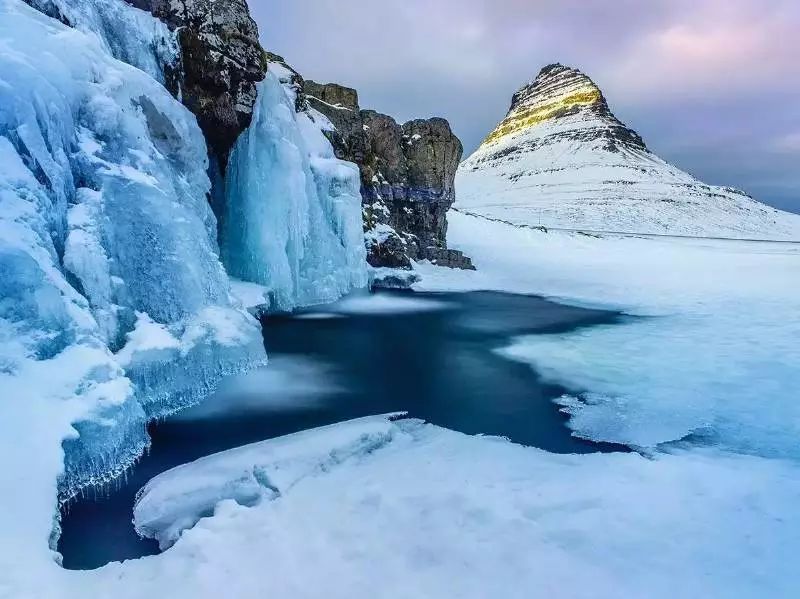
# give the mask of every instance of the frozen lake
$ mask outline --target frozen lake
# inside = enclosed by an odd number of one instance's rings
[[[452,294],[388,293],[350,298],[332,306],[291,315],[263,319],[265,344],[271,361],[270,367],[229,383],[207,402],[150,427],[153,447],[126,479],[105,492],[76,499],[64,512],[59,546],[65,568],[90,569],[112,562],[158,553],[156,542],[138,538],[131,523],[135,494],[149,479],[166,470],[216,452],[310,428],[369,415],[400,411],[435,424],[469,434],[500,435],[519,443],[558,453],[580,453],[625,450],[618,446],[591,443],[573,437],[553,400],[563,394],[566,389],[542,382],[530,366],[512,361],[494,352],[519,335],[565,332],[580,327],[615,323],[624,318],[616,313],[565,306],[536,297],[489,292]]]

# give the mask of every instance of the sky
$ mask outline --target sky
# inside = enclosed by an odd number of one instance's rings
[[[580,68],[600,86],[616,116],[640,133],[653,151],[708,183],[739,187],[763,202],[800,213],[800,1],[792,0],[488,0],[248,0],[265,47],[281,55],[307,79],[344,84],[359,90],[361,106],[387,113],[400,120],[434,116],[447,117],[469,154],[506,114],[513,92],[535,77],[541,67],[554,61]]]

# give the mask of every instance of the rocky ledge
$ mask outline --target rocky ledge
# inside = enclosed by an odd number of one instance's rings
[[[445,119],[413,120],[401,125],[388,115],[360,108],[357,91],[334,83],[321,84],[308,80],[304,82],[304,92],[309,105],[327,117],[335,128],[329,135],[338,158],[357,164],[361,174],[362,194],[369,263],[375,267],[410,268],[412,260],[430,260],[443,266],[472,269],[471,260],[456,250],[446,250],[447,213],[455,200],[455,175],[463,153],[463,147]]]
[[[267,66],[265,54],[259,42],[258,29],[250,14],[246,0],[125,0],[138,8],[149,11],[176,31],[181,51],[181,61],[171,79],[172,92],[195,114],[206,138],[212,158],[216,159],[220,171],[224,172],[230,150],[241,132],[249,126],[257,96],[256,84],[264,79]]]

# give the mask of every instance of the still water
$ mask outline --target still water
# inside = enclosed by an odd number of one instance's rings
[[[209,454],[306,429],[373,414],[407,411],[410,416],[465,433],[505,436],[515,442],[559,453],[578,453],[625,450],[617,446],[585,442],[571,436],[564,417],[553,403],[566,389],[543,382],[529,366],[507,360],[494,352],[516,335],[556,333],[588,326],[618,322],[622,317],[616,313],[565,306],[536,297],[487,292],[459,294],[382,293],[343,306],[263,319],[264,340],[271,362],[267,368],[228,385],[206,403],[149,426],[153,446],[129,474],[110,488],[77,498],[63,510],[59,547],[66,569],[92,569],[108,563],[158,553],[157,543],[137,537],[131,521],[136,492],[151,478],[164,471]]]

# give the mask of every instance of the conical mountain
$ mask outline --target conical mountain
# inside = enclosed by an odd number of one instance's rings
[[[800,239],[800,216],[776,210],[733,188],[707,185],[653,154],[639,135],[615,118],[601,90],[588,76],[576,69],[554,63],[543,68],[535,79],[514,94],[509,112],[472,155],[460,165],[457,180],[457,209],[518,224],[598,231],[768,239]]]

